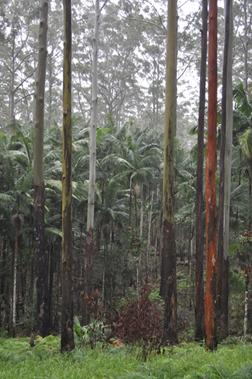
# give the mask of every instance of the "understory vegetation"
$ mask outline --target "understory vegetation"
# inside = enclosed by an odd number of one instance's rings
[[[138,358],[140,349],[134,345],[123,345],[116,347],[111,344],[98,343],[94,349],[87,347],[78,347],[70,353],[60,354],[60,337],[49,336],[45,338],[38,338],[33,341],[29,338],[10,339],[0,338],[0,378],[39,378],[43,379],[48,378],[60,379],[69,378],[131,378],[168,378],[208,378],[230,378],[237,379],[252,378],[252,344],[243,338],[233,337],[227,339],[223,344],[219,345],[218,349],[215,353],[206,352],[203,347],[195,343],[190,343],[172,347],[166,347],[161,354],[151,358],[147,363]]]

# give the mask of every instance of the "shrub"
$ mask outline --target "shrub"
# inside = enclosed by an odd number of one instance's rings
[[[149,297],[151,291],[146,284],[142,289],[139,299],[133,305],[131,298],[126,298],[126,304],[124,310],[119,314],[118,321],[112,324],[112,333],[128,344],[133,343],[138,344],[141,348],[141,357],[145,362],[152,352],[160,353],[162,338],[162,327],[163,323],[160,311],[156,306],[154,306]]]

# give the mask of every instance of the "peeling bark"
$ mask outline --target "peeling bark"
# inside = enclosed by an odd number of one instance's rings
[[[205,310],[206,349],[215,350],[217,346],[216,331],[216,309],[217,287],[217,273],[216,250],[216,236],[217,232],[216,215],[216,192],[215,177],[216,155],[216,142],[217,120],[217,0],[210,0],[209,7],[209,63],[208,67],[209,71],[208,80],[208,96],[209,100],[208,113],[208,126],[207,147],[206,170],[206,270],[207,274],[206,283]]]

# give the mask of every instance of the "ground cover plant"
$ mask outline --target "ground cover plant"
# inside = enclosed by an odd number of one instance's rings
[[[70,353],[60,354],[60,337],[49,336],[45,338],[38,337],[34,340],[30,338],[0,338],[0,378],[38,378],[43,379],[50,378],[54,379],[75,378],[151,378],[208,378],[230,378],[237,379],[252,378],[252,346],[250,342],[242,338],[233,337],[226,340],[223,345],[219,345],[216,353],[206,352],[204,346],[194,343],[184,343],[175,347],[168,346],[161,354],[151,356],[147,362],[137,358],[139,354],[138,348],[133,345],[123,345],[116,347],[111,344],[99,344],[93,349],[88,346],[77,347]]]

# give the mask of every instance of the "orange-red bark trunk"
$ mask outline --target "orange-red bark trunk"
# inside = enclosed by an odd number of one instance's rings
[[[216,335],[216,306],[217,284],[216,240],[217,225],[216,220],[216,191],[215,178],[216,156],[216,140],[217,118],[217,0],[210,0],[209,5],[209,66],[208,89],[209,98],[208,115],[207,159],[206,160],[206,261],[207,279],[205,305],[205,321],[206,343],[206,349],[214,350],[217,344]]]

